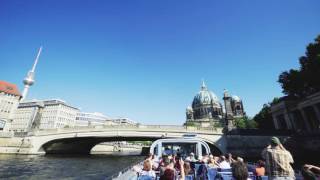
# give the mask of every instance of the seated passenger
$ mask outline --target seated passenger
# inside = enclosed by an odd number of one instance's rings
[[[183,160],[179,160],[179,163],[181,167],[180,166],[181,171],[180,172],[180,176],[178,176],[177,172],[174,169],[172,165],[167,166],[164,170],[163,174],[160,173],[160,180],[185,180],[184,162]],[[179,177],[180,178],[177,178],[175,177]]]
[[[193,171],[192,170],[189,162],[184,162],[184,171],[186,176],[190,174],[193,174]]]
[[[244,162],[244,159],[240,157],[237,157],[236,161],[240,162]],[[233,162],[235,162],[234,160]]]
[[[182,159],[178,156],[175,156],[174,161],[174,166],[175,170],[180,171],[181,171],[180,161],[178,160]]]
[[[151,162],[152,168],[153,170],[157,169],[159,165],[158,162],[155,161],[155,155],[151,153],[149,153],[145,158],[145,160],[150,160]]]
[[[186,159],[186,161],[191,162],[196,162],[197,161],[194,155],[194,153],[190,153],[190,154]]]
[[[255,169],[255,175],[258,176],[265,176],[265,163],[261,160],[259,160],[256,168]]]
[[[226,156],[226,160],[231,166],[232,163],[236,161],[236,159],[235,161],[232,157],[232,155],[233,154],[230,153],[226,154],[225,158]]]
[[[232,163],[232,175],[234,179],[235,180],[249,180],[248,177],[248,171],[246,165],[242,162],[237,162],[239,161]]]
[[[174,165],[172,161],[171,163],[171,160],[166,156],[164,156],[163,159],[162,163],[159,170],[160,171],[160,175],[161,177],[164,173],[166,169],[171,169],[175,171],[174,169]]]
[[[148,153],[148,154],[145,158],[146,161],[147,159],[152,160],[153,158],[153,154],[152,153]]]
[[[162,175],[160,175],[160,180],[174,180],[175,178],[175,171],[172,169],[166,169]]]
[[[209,158],[208,164],[209,168],[218,168],[219,166],[217,165],[219,165],[216,161],[214,156],[210,155]]]
[[[198,178],[199,176],[199,179],[205,179],[208,171],[208,169],[207,169],[205,161],[201,161],[201,164],[198,165],[200,165],[199,168],[198,167],[196,174]]]
[[[231,168],[230,164],[226,161],[226,157],[224,156],[220,156],[219,168],[224,169],[230,169]]]
[[[139,173],[141,177],[142,176],[147,176],[152,178],[155,179],[156,177],[155,171],[152,170],[152,165],[151,161],[147,159],[148,160],[145,160],[143,164],[143,168],[141,172]]]
[[[207,164],[209,160],[209,155],[206,154],[202,157],[201,162],[205,162],[203,163]]]

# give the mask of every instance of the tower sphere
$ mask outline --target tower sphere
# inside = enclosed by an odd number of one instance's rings
[[[35,81],[34,80],[34,79],[29,77],[28,75],[23,81],[23,82],[25,85],[29,85],[29,86],[33,85]]]

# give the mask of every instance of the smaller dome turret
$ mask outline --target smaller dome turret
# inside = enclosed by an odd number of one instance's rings
[[[241,98],[239,96],[233,95],[232,98],[234,101],[239,102],[241,101]]]

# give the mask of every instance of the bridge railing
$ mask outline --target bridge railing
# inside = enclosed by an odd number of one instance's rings
[[[167,132],[165,131],[171,132],[175,131],[184,132],[192,132],[199,133],[203,132],[210,133],[222,133],[222,129],[220,128],[207,128],[191,127],[172,125],[140,125],[136,126],[132,125],[120,125],[112,126],[108,125],[110,126],[101,126],[81,127],[62,128],[60,129],[42,129],[32,132],[28,133],[28,135],[32,135],[53,134],[59,133],[80,132],[100,131],[117,130],[134,130],[141,131],[145,130],[162,131]]]

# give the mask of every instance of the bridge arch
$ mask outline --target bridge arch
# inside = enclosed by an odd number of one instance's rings
[[[113,136],[115,137],[81,137],[67,138],[57,139],[50,141],[47,142],[41,146],[39,150],[42,151],[42,150],[47,154],[90,154],[91,149],[95,146],[101,143],[105,142],[126,141],[154,141],[160,138],[150,137],[147,138],[143,137],[119,137]]]
[[[103,142],[122,141],[154,141],[158,139],[165,138],[178,138],[183,136],[186,132],[181,131],[168,132],[153,130],[142,130],[144,131],[130,130],[123,131],[117,130],[105,131],[99,130],[101,131],[90,131],[74,132],[58,133],[44,134],[36,135],[32,137],[33,144],[32,153],[37,154],[45,154],[43,153],[52,154],[89,154],[91,150],[94,146]],[[213,154],[217,155],[225,153],[225,149],[226,145],[223,134],[212,134],[200,133],[196,136],[208,143],[210,147]]]

